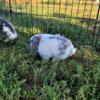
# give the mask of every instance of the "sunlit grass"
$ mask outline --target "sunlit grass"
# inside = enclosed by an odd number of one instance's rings
[[[80,2],[80,4],[77,0],[76,3],[74,0],[72,4],[72,1],[68,1],[66,6],[65,3],[66,0],[65,1],[61,1],[61,3],[60,5],[58,4],[60,2],[59,0],[57,1],[55,0],[55,2],[58,2],[57,4],[55,3],[56,4],[52,3],[54,4],[49,4],[45,3],[49,1],[47,0],[43,0],[43,5],[41,2],[42,2],[42,0],[41,1],[37,1],[39,2],[34,5],[34,2],[32,6],[31,2],[27,3],[20,1],[22,2],[16,3],[18,2],[13,2],[12,5],[12,9],[16,11],[26,13],[24,12],[35,14],[42,15],[53,16],[55,14],[64,14],[66,16],[76,17],[76,18],[78,17],[91,18],[95,19],[97,14],[98,8],[98,3],[97,5],[94,1],[93,4],[91,0],[91,2],[87,2],[86,0],[86,4],[84,1],[84,3]],[[53,2],[52,0],[49,2]],[[7,3],[7,5],[5,7],[9,5]]]

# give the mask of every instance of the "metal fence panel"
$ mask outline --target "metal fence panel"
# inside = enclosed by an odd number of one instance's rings
[[[53,33],[54,34],[58,33],[66,36],[70,38],[78,45],[93,45],[99,47],[100,45],[100,3],[93,0],[1,0],[0,3],[0,16],[4,17],[12,22],[16,28],[19,32],[24,32],[28,34],[33,34],[41,32]]]

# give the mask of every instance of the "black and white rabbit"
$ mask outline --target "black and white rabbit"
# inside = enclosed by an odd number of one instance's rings
[[[7,41],[13,40],[17,38],[17,34],[13,25],[8,21],[1,17],[0,18],[0,40],[4,41],[5,42],[9,42]]]
[[[43,61],[44,60],[49,60],[51,57],[53,61],[58,60],[64,60],[75,54],[76,50],[76,49],[73,45],[71,41],[69,39],[62,36],[58,34],[57,35],[47,34],[36,34],[38,35],[33,35],[30,39],[30,54],[34,56],[35,55],[39,54]]]

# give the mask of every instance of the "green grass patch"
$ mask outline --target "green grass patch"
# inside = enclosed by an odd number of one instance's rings
[[[51,100],[62,100],[66,98],[67,99],[96,99],[100,98],[99,88],[100,76],[100,54],[96,52],[92,49],[90,48],[80,47],[74,57],[74,58],[59,62],[43,62],[37,59],[33,59],[29,54],[28,49],[28,42],[29,36],[25,35],[25,33],[21,33],[15,44],[11,43],[8,44],[0,43],[0,93],[0,99],[3,100],[3,99],[12,100],[25,99],[32,100],[30,99],[46,100],[50,99]]]

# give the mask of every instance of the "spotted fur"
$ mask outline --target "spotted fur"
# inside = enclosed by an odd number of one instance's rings
[[[38,35],[33,35],[30,40],[31,41],[30,44],[30,51],[33,56],[35,52],[37,52],[43,60],[49,60],[51,57],[53,61],[58,60],[62,60],[66,59],[74,54],[75,54],[76,50],[76,49],[73,45],[71,41],[67,38],[64,37],[60,35],[44,34],[36,34]],[[32,44],[36,44],[37,45],[35,49],[32,45]],[[38,41],[38,37],[39,38],[39,42],[36,43],[36,41],[35,43],[36,37]]]
[[[7,41],[14,40],[16,37],[17,39],[17,34],[13,25],[8,21],[1,17],[0,18],[0,40],[4,41],[5,42],[9,42]]]

